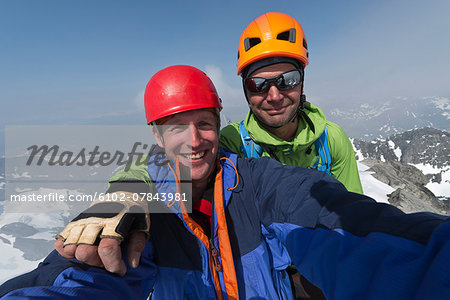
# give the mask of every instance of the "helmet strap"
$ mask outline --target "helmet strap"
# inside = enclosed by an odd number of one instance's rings
[[[301,81],[301,91],[300,98],[299,109],[302,110],[304,109],[306,101],[306,95],[304,93],[304,79],[305,75],[303,70],[303,75]]]

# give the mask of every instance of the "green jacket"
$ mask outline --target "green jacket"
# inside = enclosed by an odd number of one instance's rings
[[[268,153],[268,149],[272,150],[278,160],[284,164],[298,166],[307,168],[312,166],[318,159],[318,154],[313,143],[323,132],[326,124],[328,132],[328,142],[332,160],[331,175],[343,183],[350,192],[363,193],[356,162],[355,156],[352,145],[345,133],[339,126],[332,122],[327,121],[321,109],[306,101],[304,111],[314,126],[314,129],[306,122],[304,117],[300,118],[299,127],[295,137],[292,141],[285,141],[275,136],[263,128],[256,120],[253,114],[250,110],[244,122],[249,134],[255,142],[263,146],[263,152],[261,156],[272,156]],[[242,142],[239,132],[239,121],[228,125],[221,130],[220,145],[225,148],[237,153],[241,158],[243,155],[241,149]],[[307,150],[310,146],[312,149],[308,155]]]

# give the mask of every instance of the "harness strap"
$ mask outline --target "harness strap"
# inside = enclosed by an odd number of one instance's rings
[[[244,124],[244,120],[243,119],[240,123],[239,131],[240,133],[242,144],[241,149],[240,149],[242,154],[243,152],[244,156],[244,157],[248,157],[250,158],[252,157],[257,158],[261,156],[262,151],[262,147],[253,141],[253,140],[250,136]]]
[[[331,156],[328,144],[328,135],[327,128],[326,125],[324,131],[322,134],[314,143],[316,149],[319,155],[319,157],[315,164],[311,167],[317,170],[326,172],[326,173],[331,175]]]
[[[324,131],[321,135],[314,143],[316,149],[318,153],[319,157],[318,159],[312,167],[313,168],[331,175],[331,155],[328,143],[328,135],[327,128],[326,125]],[[240,150],[244,157],[250,157],[257,158],[261,156],[262,151],[262,147],[253,141],[248,132],[244,124],[244,120],[242,120],[239,126],[239,130],[242,143]]]

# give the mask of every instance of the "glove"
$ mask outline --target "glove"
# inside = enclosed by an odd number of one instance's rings
[[[145,233],[148,239],[150,224],[150,219],[146,201],[141,201],[140,197],[135,201],[137,194],[119,191],[114,193],[106,194],[100,198],[96,199],[90,207],[75,218],[65,227],[63,231],[56,235],[56,239],[60,239],[64,241],[64,246],[75,244],[81,244],[94,245],[98,238],[112,238],[123,241],[126,236],[132,232],[141,231]],[[115,202],[109,199],[117,199]],[[109,202],[104,202],[106,198]]]

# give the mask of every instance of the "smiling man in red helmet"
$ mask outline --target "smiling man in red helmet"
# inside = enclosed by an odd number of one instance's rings
[[[162,70],[150,80],[145,90],[145,109],[148,124],[153,125],[155,136],[159,146],[165,149],[166,155],[170,158],[178,157],[180,164],[186,166],[189,170],[192,181],[193,201],[196,202],[203,194],[197,195],[197,191],[203,191],[213,171],[219,152],[218,140],[219,138],[221,101],[211,80],[201,71],[189,66],[176,66]],[[198,130],[192,130],[192,134],[186,134],[186,124],[190,128]],[[165,138],[165,133],[170,134],[170,139]]]
[[[128,195],[123,201],[105,204],[120,206],[115,216],[103,214],[98,202],[75,219],[59,236],[68,248],[74,245],[92,247],[100,233],[100,247],[105,240],[113,240],[118,244],[136,230],[148,236],[139,264],[126,260],[122,262],[127,271],[124,276],[117,276],[103,269],[86,265],[75,259],[65,259],[54,250],[36,270],[4,283],[0,288],[2,298],[146,299],[152,290],[152,299],[292,299],[289,280],[283,271],[292,263],[311,281],[321,287],[328,298],[345,299],[377,299],[448,298],[450,294],[448,264],[450,257],[450,221],[448,217],[430,214],[405,214],[392,206],[378,203],[363,195],[349,192],[340,182],[323,172],[285,165],[266,157],[258,159],[238,158],[236,154],[219,148],[220,100],[209,78],[201,71],[189,66],[171,66],[154,75],[147,86],[145,97],[147,121],[153,125],[158,146],[149,153],[145,164],[134,164],[113,176],[109,182],[108,194],[122,193]],[[134,196],[143,193],[183,193],[182,174],[190,168],[191,174],[193,213],[188,213],[182,201],[160,204],[166,213],[147,212],[147,201],[138,201]],[[127,243],[123,243],[122,250],[126,252]]]

